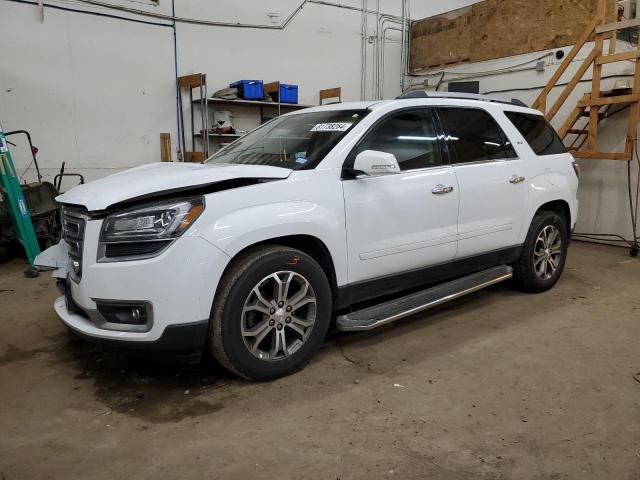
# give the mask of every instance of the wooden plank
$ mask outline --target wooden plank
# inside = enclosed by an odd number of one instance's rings
[[[161,162],[172,162],[171,139],[170,133],[160,133],[161,155]]]
[[[625,144],[625,150],[630,156],[637,147],[637,127],[640,116],[640,101],[631,104],[628,119],[628,127]],[[635,62],[634,79],[634,83],[633,92],[636,97],[640,95],[640,62]],[[637,43],[636,51],[640,52],[640,42]]]
[[[609,43],[608,54],[611,55],[615,54],[617,41],[617,32],[612,33],[614,34],[610,34],[609,41]]]
[[[586,159],[618,160],[631,161],[631,154],[626,152],[608,152],[586,151],[571,151],[571,153],[575,158]]]
[[[179,87],[184,88],[188,87],[193,88],[206,84],[206,75],[201,73],[193,74],[184,76],[178,77],[178,83]]]
[[[562,106],[575,87],[579,82],[598,55],[598,50],[594,47],[587,58],[583,62],[570,81],[565,87],[560,95],[549,111],[545,116],[547,120],[551,120]]]
[[[558,134],[563,141],[569,130],[575,123],[584,111],[584,107],[576,106],[572,112],[567,118],[561,127],[558,131]],[[584,94],[581,100],[585,100],[589,98],[589,94]]]
[[[598,0],[540,0],[533,2],[529,0],[484,0],[467,7],[411,23],[409,60],[411,73],[420,73],[441,65],[464,61],[475,62],[574,45],[595,16]],[[613,0],[606,0],[607,21],[615,21],[617,3]]]
[[[630,60],[634,60],[639,57],[639,53],[636,51],[630,51],[628,52],[624,52],[615,54],[611,54],[603,56],[599,56],[596,60],[596,64],[604,64],[622,61]]]
[[[640,19],[631,19],[617,22],[609,23],[596,27],[596,33],[604,33],[618,30],[627,28],[638,27],[640,26]]]
[[[584,100],[579,101],[578,104],[579,107],[595,106],[600,105],[607,105],[638,102],[640,99],[640,95],[636,94],[631,94],[629,95],[623,95],[606,97],[602,97],[597,99],[591,98]]]

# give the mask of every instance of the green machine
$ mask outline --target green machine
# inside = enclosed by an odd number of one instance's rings
[[[5,135],[0,126],[0,183],[4,196],[4,200],[7,204],[17,236],[25,251],[28,260],[31,267],[33,267],[35,257],[40,253],[40,249],[37,237],[33,226],[28,207],[19,182]],[[37,275],[37,269],[33,272]]]

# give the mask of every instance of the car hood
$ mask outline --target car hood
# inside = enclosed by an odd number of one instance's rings
[[[57,197],[56,200],[61,203],[81,206],[90,211],[100,211],[121,203],[152,198],[192,190],[197,190],[216,185],[220,187],[228,184],[228,188],[250,184],[252,179],[257,183],[261,180],[274,180],[287,178],[292,170],[278,167],[255,165],[211,165],[191,163],[165,162],[148,164],[123,171],[86,184],[80,185]]]

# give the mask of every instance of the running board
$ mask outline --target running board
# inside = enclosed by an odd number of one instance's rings
[[[370,330],[397,320],[420,312],[508,279],[513,276],[513,269],[505,264],[476,273],[412,294],[340,316],[336,320],[337,329],[343,331],[359,331]]]

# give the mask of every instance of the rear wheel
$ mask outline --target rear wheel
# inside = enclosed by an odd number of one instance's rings
[[[312,258],[300,251],[288,247],[270,246],[250,251],[224,275],[214,301],[210,323],[212,353],[221,364],[238,375],[254,380],[269,380],[286,375],[302,368],[319,347],[324,339],[330,322],[331,312],[331,294],[328,281],[322,269]]]
[[[517,284],[522,290],[535,293],[545,291],[553,287],[561,275],[566,259],[568,243],[568,231],[566,223],[563,218],[553,211],[540,211],[534,216],[525,241],[520,257],[514,266],[514,277]]]

